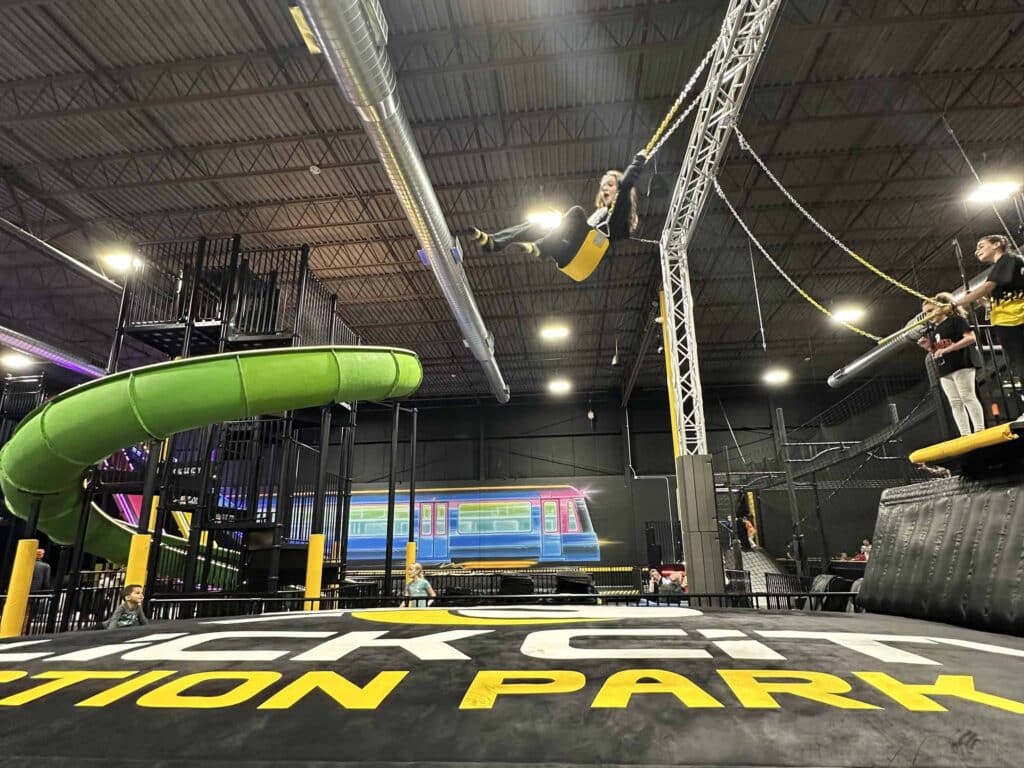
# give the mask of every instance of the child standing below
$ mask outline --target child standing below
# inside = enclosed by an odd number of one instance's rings
[[[107,629],[114,629],[145,625],[150,623],[144,612],[142,604],[143,600],[143,590],[142,586],[135,584],[124,587],[122,600],[109,620],[103,625]]]
[[[436,597],[436,593],[430,584],[425,578],[423,572],[423,566],[419,563],[414,563],[409,567],[408,580],[405,590],[406,597],[411,598],[422,598],[414,601],[410,600],[408,604],[420,607],[424,606],[428,606],[432,603],[424,599],[428,597],[432,599]]]

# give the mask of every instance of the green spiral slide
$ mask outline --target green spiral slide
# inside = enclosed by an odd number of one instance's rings
[[[125,446],[218,422],[340,402],[406,397],[416,391],[422,381],[422,369],[416,353],[402,349],[333,346],[292,348],[230,353],[158,364],[116,374],[76,387],[54,398],[28,415],[0,451],[0,484],[9,512],[26,519],[35,500],[41,501],[38,528],[58,543],[72,543],[82,505],[83,479],[86,469]],[[86,551],[114,562],[127,563],[132,528],[92,507],[85,544]],[[167,546],[184,546],[184,539],[166,536]]]

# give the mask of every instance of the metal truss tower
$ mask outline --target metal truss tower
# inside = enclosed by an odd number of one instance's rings
[[[707,444],[695,332],[695,320],[687,251],[709,193],[712,179],[717,172],[758,63],[765,48],[768,34],[782,0],[730,0],[721,36],[716,45],[680,174],[677,180],[661,240],[666,356],[673,421],[678,497],[690,591],[697,593],[723,593],[726,589],[716,520],[713,473]]]

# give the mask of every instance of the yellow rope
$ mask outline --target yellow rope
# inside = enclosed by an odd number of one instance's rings
[[[850,323],[835,318],[833,313],[816,300],[796,283],[769,254],[749,229],[723,191],[717,178],[712,178],[713,188],[751,241],[768,261],[791,287],[806,301],[822,313],[828,316],[848,329],[864,337],[880,343],[882,341],[881,337],[877,336]]]
[[[754,150],[740,130],[738,126],[734,126],[734,130],[741,148],[748,152],[760,168],[797,210],[801,213],[823,234],[839,248],[874,274],[898,288],[924,302],[935,303],[933,299],[921,293],[878,268],[849,248],[815,219],[780,182]]]

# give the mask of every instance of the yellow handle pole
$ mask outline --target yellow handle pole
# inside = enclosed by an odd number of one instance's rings
[[[310,534],[307,555],[307,562],[305,586],[305,600],[317,600],[317,602],[305,603],[305,611],[316,611],[320,609],[319,599],[322,591],[322,579],[325,548],[325,534]]]
[[[416,541],[408,541],[406,547],[406,583],[409,583],[411,567],[416,561]]]
[[[674,457],[679,458],[682,454],[678,431],[678,419],[674,394],[675,390],[675,385],[674,381],[676,373],[672,366],[672,358],[669,341],[670,336],[666,316],[666,301],[664,291],[660,291],[659,296],[659,310],[661,319],[663,343],[663,349],[665,361],[669,405]]]
[[[146,581],[148,560],[152,539],[149,534],[137,534],[132,535],[125,577],[125,585],[132,584],[145,585]]]
[[[22,539],[18,543],[7,592],[7,596],[0,621],[0,638],[16,637],[22,634],[25,623],[36,554],[39,544],[38,539]]]

